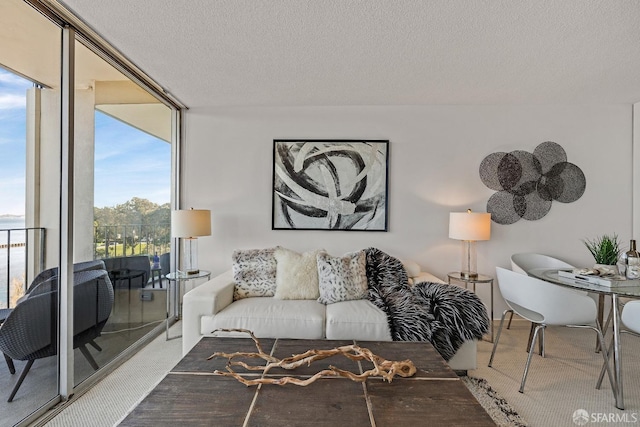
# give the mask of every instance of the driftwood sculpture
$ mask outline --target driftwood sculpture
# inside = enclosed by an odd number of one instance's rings
[[[207,360],[217,357],[223,357],[228,359],[227,372],[216,370],[214,374],[231,377],[248,386],[263,384],[275,384],[279,385],[292,384],[302,386],[307,386],[323,376],[344,377],[357,382],[364,382],[369,376],[378,376],[390,383],[394,376],[411,377],[416,373],[416,368],[411,360],[397,361],[390,361],[374,354],[368,349],[353,345],[341,346],[333,349],[321,350],[312,349],[301,354],[297,354],[284,359],[278,359],[264,352],[259,341],[251,331],[244,329],[218,329],[212,332],[220,331],[227,332],[241,332],[249,334],[256,344],[257,352],[239,352],[229,353],[217,352],[208,357]],[[301,379],[287,376],[279,378],[259,378],[249,379],[234,371],[232,366],[240,366],[251,371],[261,371],[265,374],[275,367],[291,370],[303,365],[309,365],[315,361],[325,359],[335,355],[341,355],[355,361],[367,360],[374,364],[373,369],[357,374],[331,366],[306,379]],[[233,359],[241,357],[246,358],[258,358],[268,362],[264,365],[253,366],[241,361],[234,361]]]

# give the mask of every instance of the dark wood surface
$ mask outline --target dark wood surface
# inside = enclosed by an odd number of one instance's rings
[[[264,385],[257,387],[248,387],[231,378],[213,375],[214,369],[224,370],[227,362],[224,358],[205,359],[215,352],[256,352],[253,340],[241,338],[203,338],[123,421],[122,426],[336,426],[355,426],[398,427],[408,425],[495,426],[494,422],[461,381],[429,343],[389,342],[354,342],[389,360],[411,360],[419,370],[412,378],[396,377],[391,383],[372,377],[362,384],[343,378],[323,378],[305,387],[293,385]],[[280,358],[303,353],[310,349],[328,349],[355,343],[351,341],[260,339],[263,351]],[[342,356],[334,356],[291,371],[272,369],[268,375],[276,377],[288,375],[303,379],[331,365],[358,373],[373,368],[369,362],[354,362]],[[260,365],[260,359],[247,359],[246,363]],[[247,372],[238,366],[236,372]]]

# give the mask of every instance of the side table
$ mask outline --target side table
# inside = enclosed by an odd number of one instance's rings
[[[177,335],[169,338],[170,299],[171,283],[174,283],[174,292],[173,296],[174,304],[174,315],[176,320],[180,319],[182,314],[181,293],[182,283],[190,280],[203,279],[210,280],[211,271],[201,270],[195,274],[188,274],[181,272],[173,272],[166,275],[165,278],[170,282],[167,286],[167,304],[166,327],[166,339],[168,340],[181,337],[183,335]]]
[[[447,280],[450,285],[452,280],[458,282],[465,284],[464,285],[465,289],[468,289],[468,285],[472,283],[472,287],[474,294],[476,291],[476,284],[489,284],[490,288],[490,314],[489,318],[490,322],[490,342],[494,342],[494,328],[493,323],[494,311],[493,306],[494,308],[493,283],[494,279],[492,277],[480,274],[474,278],[464,278],[460,272],[451,272],[447,274]]]

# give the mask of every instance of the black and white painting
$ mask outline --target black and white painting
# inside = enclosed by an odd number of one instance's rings
[[[272,228],[277,229],[387,231],[387,210],[388,150],[389,140],[274,140]]]

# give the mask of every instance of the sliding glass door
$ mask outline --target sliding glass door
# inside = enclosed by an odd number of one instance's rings
[[[171,151],[172,110],[78,40],[75,44],[75,104],[74,231],[74,264],[96,260],[104,263],[112,284],[113,296],[112,309],[105,323],[98,326],[101,332],[87,348],[89,354],[76,355],[74,366],[74,380],[76,385],[92,375],[96,368],[107,365],[166,319],[167,282],[163,277],[161,258],[167,264],[165,253],[170,253]]]
[[[27,424],[61,400],[88,388],[98,377],[114,367],[153,334],[165,331],[167,284],[162,276],[169,272],[171,247],[169,217],[174,200],[177,147],[179,111],[134,66],[116,60],[94,35],[76,32],[73,25],[75,18],[62,11],[40,6],[38,1],[2,0],[0,4],[0,158],[3,164],[0,170],[0,353],[0,394],[1,425]]]
[[[0,177],[0,308],[5,310],[0,316],[0,350],[3,354],[0,369],[0,425],[12,425],[18,423],[42,407],[52,404],[58,397],[59,372],[58,353],[58,282],[55,273],[59,265],[60,236],[61,88],[61,28],[20,0],[3,0],[0,4],[0,74],[0,158],[2,162]],[[20,375],[26,373],[22,382]]]

